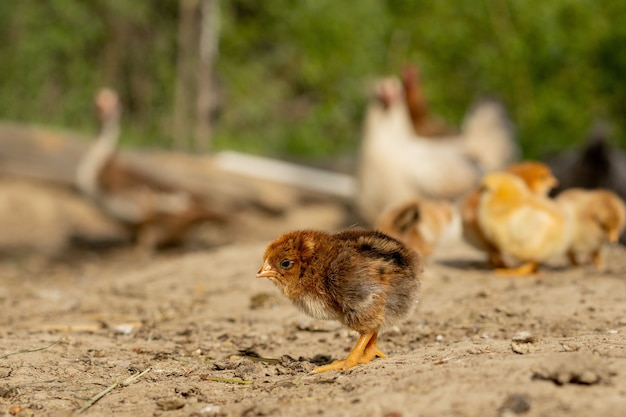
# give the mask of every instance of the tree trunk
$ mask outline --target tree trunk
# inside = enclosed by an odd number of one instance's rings
[[[188,141],[192,136],[192,131],[195,110],[193,104],[196,100],[195,90],[196,86],[196,70],[198,59],[198,50],[197,46],[199,27],[198,15],[200,0],[180,0],[178,38],[178,50],[173,125],[174,146],[178,149],[187,149]]]
[[[199,34],[199,58],[197,71],[197,85],[196,120],[194,136],[195,150],[201,152],[205,152],[209,150],[211,146],[212,122],[212,114],[215,104],[215,87],[213,82],[214,76],[213,72],[214,62],[217,56],[220,18],[219,11],[219,0],[201,0],[201,18]]]

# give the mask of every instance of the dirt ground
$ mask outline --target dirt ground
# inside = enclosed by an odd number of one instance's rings
[[[138,256],[129,246],[103,251],[74,250],[52,260],[39,256],[1,256],[0,261],[0,415],[43,416],[89,415],[144,416],[466,416],[623,416],[626,409],[626,251],[622,246],[609,249],[607,271],[599,272],[590,267],[544,269],[540,276],[529,278],[500,278],[481,266],[481,255],[460,243],[444,247],[426,267],[420,306],[406,324],[381,336],[379,346],[389,357],[347,371],[314,375],[309,372],[318,364],[347,355],[357,336],[337,323],[313,320],[299,312],[281,296],[271,282],[254,278],[266,243],[285,229],[311,227],[333,229],[342,223],[341,208],[320,204],[304,207],[284,218],[252,227],[223,244],[166,252],[149,258]],[[28,225],[40,241],[41,227],[35,220]]]

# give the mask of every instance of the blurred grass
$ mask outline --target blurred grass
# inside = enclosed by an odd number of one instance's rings
[[[599,2],[588,0],[493,0],[449,2],[411,0],[342,2],[327,0],[222,0],[220,49],[216,69],[222,100],[214,130],[214,149],[232,149],[281,157],[326,157],[353,153],[357,147],[369,82],[377,76],[398,72],[405,63],[416,63],[421,69],[424,89],[433,110],[457,125],[472,101],[482,94],[496,94],[506,103],[515,122],[525,156],[536,158],[581,142],[594,118],[604,117],[615,123],[616,135],[624,145],[626,136],[626,24],[626,2],[615,0]],[[7,0],[0,3],[0,118],[56,125],[87,132],[95,131],[91,102],[94,91],[104,84],[119,89],[124,103],[124,144],[170,148],[176,64],[177,0],[161,0],[157,8],[152,1],[95,0],[90,2],[78,0]]]

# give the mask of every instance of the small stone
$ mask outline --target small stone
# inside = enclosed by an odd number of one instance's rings
[[[511,344],[511,348],[514,353],[521,354],[525,354],[532,353],[535,349],[533,345],[529,343],[522,343],[512,342]]]
[[[534,343],[538,340],[529,332],[527,331],[521,331],[523,332],[519,332],[512,337],[512,341],[514,342],[523,343]]]
[[[225,414],[222,410],[222,409],[219,405],[215,405],[211,404],[205,406],[199,410],[191,414],[191,417],[216,417],[225,415]]]
[[[511,348],[515,353],[522,354],[527,354],[532,352],[536,349],[534,344],[537,340],[529,331],[523,331],[516,334],[512,337]]]
[[[113,327],[113,331],[118,334],[126,335],[130,335],[133,331],[139,328],[142,324],[139,322],[135,323],[131,323],[121,324]]]
[[[528,412],[530,409],[530,402],[526,396],[522,394],[515,393],[509,395],[505,400],[502,405],[498,410],[501,416],[505,416],[511,414],[522,414]]]
[[[561,346],[564,352],[575,352],[581,349],[580,345],[577,344],[563,343],[562,342]]]
[[[603,360],[591,354],[582,352],[568,353],[561,354],[557,357],[549,360],[535,370],[533,374],[533,379],[549,380],[559,385],[563,385],[569,383],[574,384],[591,385],[601,383],[608,383],[614,374]]]
[[[166,411],[176,410],[184,407],[185,405],[185,401],[181,399],[175,398],[173,399],[166,399],[157,401],[157,405],[161,410]]]

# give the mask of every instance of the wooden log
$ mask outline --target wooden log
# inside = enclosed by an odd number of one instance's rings
[[[336,199],[340,201],[352,200],[355,187],[352,176],[306,167],[277,160],[233,152],[223,152],[205,156],[191,155],[179,152],[122,150],[120,156],[125,162],[155,177],[175,184],[185,189],[190,189],[222,204],[248,202],[276,210],[290,206],[304,199]],[[47,181],[73,188],[76,167],[81,156],[88,148],[92,139],[87,136],[64,130],[29,126],[0,121],[0,173]]]

